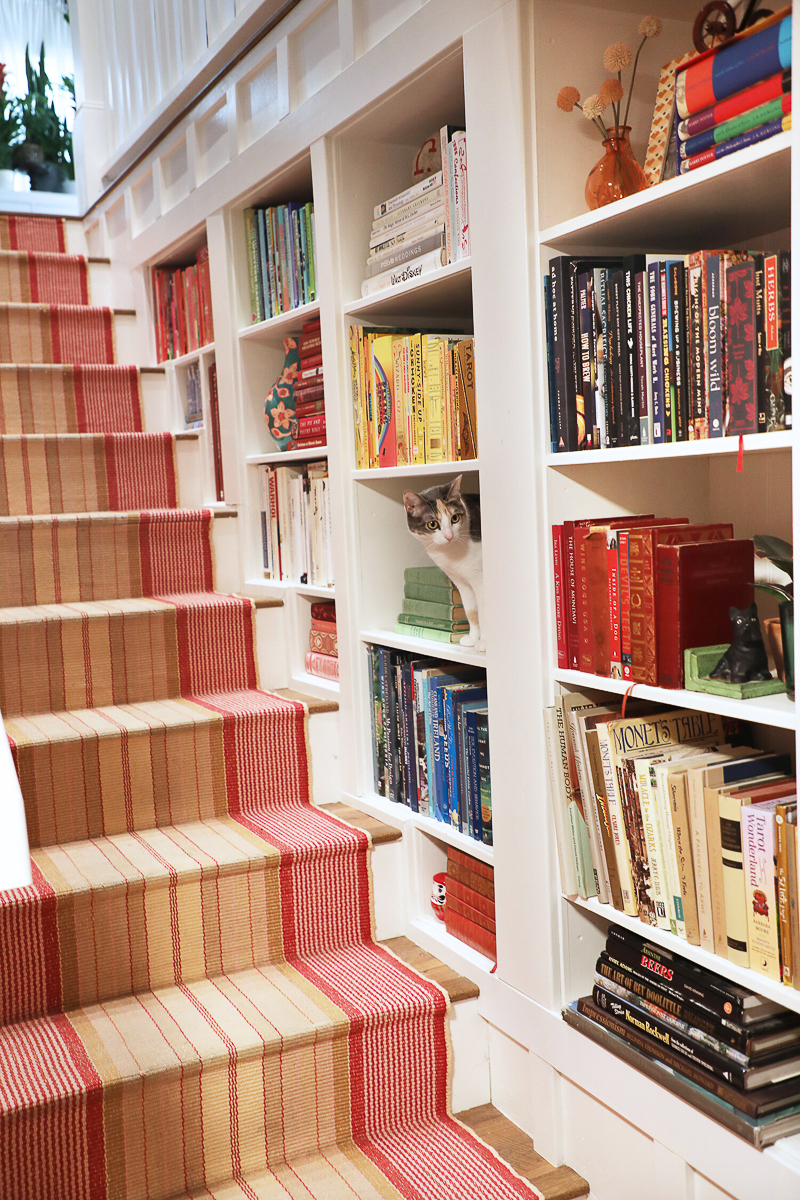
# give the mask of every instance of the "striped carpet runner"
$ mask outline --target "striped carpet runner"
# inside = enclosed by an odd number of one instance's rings
[[[449,1060],[445,994],[374,942],[368,836],[309,804],[308,716],[302,705],[258,689],[254,613],[250,600],[215,593],[210,513],[179,510],[172,438],[142,433],[137,371],[114,365],[110,323],[108,365],[95,365],[88,328],[100,309],[69,309],[76,330],[85,318],[80,365],[58,366],[52,329],[64,311],[8,300],[0,305],[0,702],[24,794],[33,859],[33,886],[0,894],[0,1196],[13,1200],[382,1200],[519,1200],[539,1194],[448,1114]],[[2,218],[0,245],[33,258],[64,251],[63,226]],[[40,330],[16,341],[6,337],[10,310],[19,329]],[[14,360],[10,347],[25,343],[30,357]]]

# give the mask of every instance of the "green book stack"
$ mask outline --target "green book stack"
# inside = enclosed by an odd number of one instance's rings
[[[469,624],[458,590],[438,567],[406,568],[404,579],[404,598],[396,629],[396,633],[449,643],[458,643],[469,630]]]

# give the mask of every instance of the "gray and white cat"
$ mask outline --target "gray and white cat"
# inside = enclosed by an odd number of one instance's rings
[[[461,637],[461,643],[483,652],[485,645],[480,626],[480,617],[483,607],[483,581],[480,500],[478,496],[461,494],[461,475],[451,482],[431,487],[419,493],[408,491],[403,495],[409,531],[421,541],[431,559],[451,580],[459,590],[469,623],[469,633]]]

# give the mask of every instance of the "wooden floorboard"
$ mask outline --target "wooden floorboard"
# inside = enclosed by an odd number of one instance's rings
[[[446,991],[452,1003],[478,997],[480,993],[479,986],[473,981],[462,976],[406,937],[395,937],[381,943],[409,965],[437,983]]]
[[[310,715],[326,712],[338,711],[339,705],[337,700],[331,699],[325,699],[307,694],[288,688],[280,688],[278,689],[269,689],[274,694],[284,698],[301,702],[306,704]],[[261,606],[256,601],[256,607]]]
[[[487,1143],[520,1175],[529,1180],[538,1188],[545,1200],[576,1200],[589,1194],[588,1182],[567,1166],[555,1167],[534,1150],[532,1139],[489,1103],[457,1114],[457,1118],[474,1131],[481,1139]]]
[[[402,831],[354,808],[343,803],[334,803],[322,806],[327,810],[352,825],[369,833],[374,846],[402,840]]]

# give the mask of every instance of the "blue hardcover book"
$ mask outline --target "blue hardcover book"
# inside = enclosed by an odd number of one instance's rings
[[[466,787],[469,807],[474,831],[473,836],[478,840],[483,840],[482,817],[480,799],[479,764],[478,729],[478,705],[476,708],[468,710],[464,715],[465,733],[465,744],[464,751],[466,778]]]
[[[429,774],[430,816],[449,824],[448,796],[444,771],[443,751],[444,733],[444,720],[442,698],[442,688],[465,682],[465,677],[476,678],[475,668],[458,668],[451,674],[444,671],[431,673],[428,682],[428,716],[429,738]]]
[[[661,332],[661,279],[659,262],[654,262],[647,267],[648,281],[648,324],[650,348],[653,406],[653,437],[655,443],[663,443],[665,439],[663,377],[663,354]]]
[[[468,833],[468,817],[464,801],[460,765],[459,711],[460,705],[468,695],[476,699],[476,692],[481,691],[486,695],[485,689],[477,689],[467,682],[453,686],[445,687],[442,692],[443,704],[444,741],[443,746],[444,777],[447,788],[448,804],[448,818],[450,825],[464,833]]]
[[[477,840],[481,841],[481,825],[475,821],[475,811],[470,807],[466,773],[465,742],[466,717],[470,711],[487,707],[487,691],[485,687],[471,688],[469,693],[462,693],[454,696],[454,710],[460,786],[459,807],[462,831]]]

